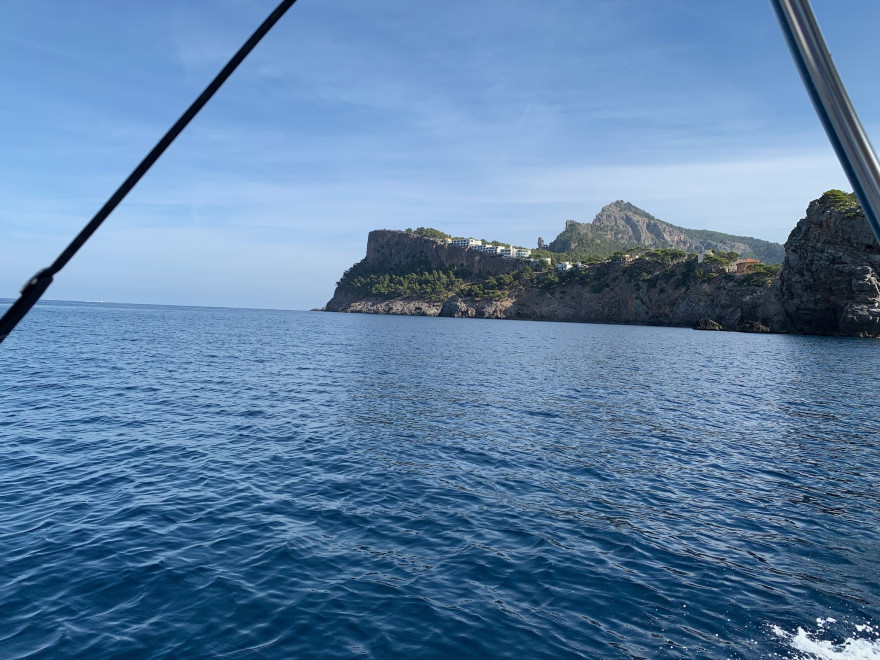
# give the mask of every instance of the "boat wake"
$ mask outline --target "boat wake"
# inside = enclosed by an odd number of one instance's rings
[[[880,660],[880,626],[867,623],[861,624],[848,623],[841,625],[833,618],[816,618],[817,625],[815,631],[807,631],[799,626],[795,632],[789,632],[776,625],[771,626],[772,633],[783,640],[797,653],[789,657],[795,660]]]

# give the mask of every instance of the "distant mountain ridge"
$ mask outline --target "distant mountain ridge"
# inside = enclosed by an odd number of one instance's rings
[[[732,235],[714,231],[690,229],[676,226],[658,219],[649,213],[626,201],[619,200],[604,206],[591,223],[582,223],[568,220],[564,230],[545,248],[551,252],[572,254],[584,258],[604,258],[637,246],[678,249],[687,252],[699,252],[711,249],[723,252],[737,252],[743,257],[755,258],[767,264],[781,264],[786,252],[781,244],[750,237]]]

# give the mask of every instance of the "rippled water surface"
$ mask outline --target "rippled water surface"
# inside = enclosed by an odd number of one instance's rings
[[[880,658],[880,343],[870,340],[708,333],[680,329],[52,302],[40,304],[0,349],[0,657],[293,657],[746,658]]]

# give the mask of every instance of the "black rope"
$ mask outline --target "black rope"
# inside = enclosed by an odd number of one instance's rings
[[[42,269],[25,284],[19,297],[0,319],[0,342],[2,342],[39,299],[51,283],[54,277],[69,261],[113,211],[185,128],[260,41],[297,0],[283,0],[253,33],[193,103],[166,133],[81,231],[49,267]]]

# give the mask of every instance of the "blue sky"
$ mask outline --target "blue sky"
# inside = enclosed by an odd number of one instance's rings
[[[568,218],[589,222],[604,204],[623,198],[674,224],[784,241],[810,201],[831,187],[850,189],[819,125],[766,0],[328,0],[300,0],[52,285],[45,297],[55,299],[307,309],[325,304],[343,270],[363,257],[369,229],[423,226],[526,245],[554,238]],[[49,264],[273,7],[273,0],[153,0],[149,2],[28,0],[0,4],[0,297],[15,297],[24,279]],[[813,0],[814,8],[845,83],[870,135],[880,134],[880,94],[875,67],[880,60],[880,2]]]

